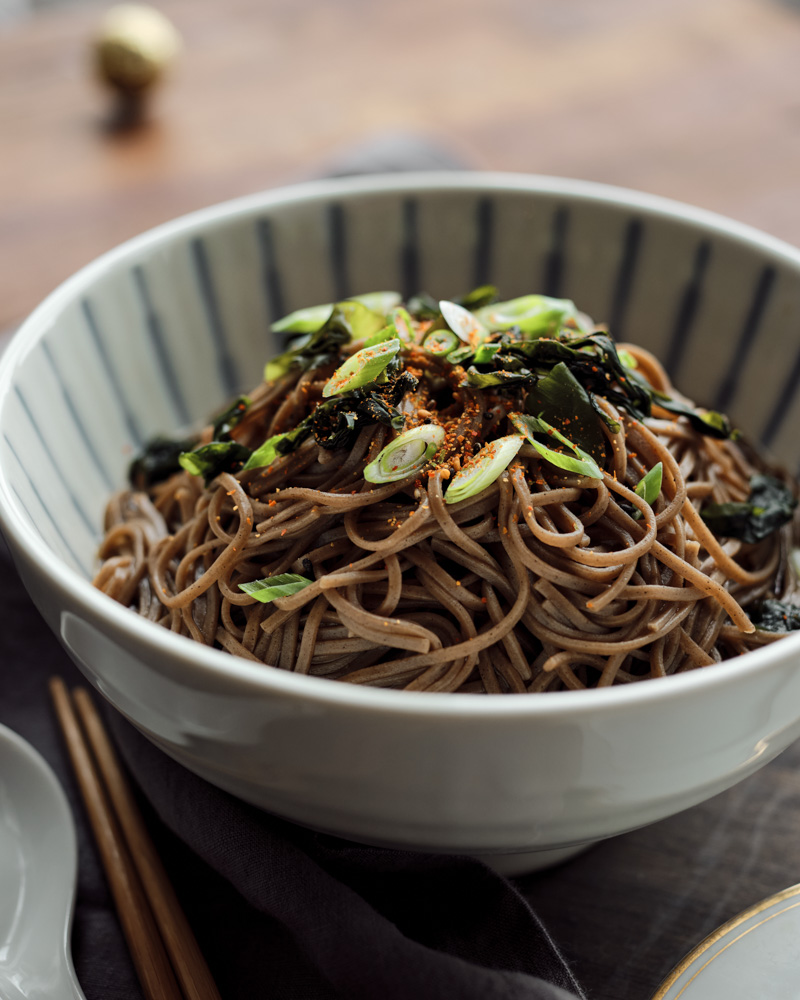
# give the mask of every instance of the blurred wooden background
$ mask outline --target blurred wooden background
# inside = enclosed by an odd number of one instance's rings
[[[0,328],[19,320],[56,284],[100,252],[158,222],[219,200],[318,174],[354,146],[378,135],[409,134],[434,142],[465,166],[581,177],[639,188],[715,209],[800,245],[800,9],[772,0],[494,0],[406,0],[401,4],[364,0],[165,0],[158,4],[183,34],[186,51],[157,99],[151,124],[132,133],[112,134],[102,127],[109,103],[88,69],[88,43],[105,7],[81,2],[0,24]]]

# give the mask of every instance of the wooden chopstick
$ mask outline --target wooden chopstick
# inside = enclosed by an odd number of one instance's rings
[[[98,774],[82,735],[67,689],[59,677],[50,681],[51,694],[102,861],[127,943],[147,1000],[182,1000],[180,991],[140,881],[100,782]]]
[[[50,681],[51,694],[65,739],[136,970],[148,1000],[220,1000],[217,988],[156,851],[104,727],[88,692],[79,688],[70,695],[60,677]]]
[[[216,985],[147,830],[126,778],[118,762],[116,754],[89,693],[85,688],[73,690],[73,699],[128,845],[175,972],[187,1000],[220,1000]]]

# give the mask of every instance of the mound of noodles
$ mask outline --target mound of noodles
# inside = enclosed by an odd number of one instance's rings
[[[425,347],[432,331],[449,329],[431,308],[388,330],[402,333],[391,379],[395,399],[380,379],[353,394],[361,408],[337,438],[321,421],[265,466],[243,469],[243,455],[325,413],[323,391],[342,362],[365,344],[357,339],[313,358],[296,351],[240,405],[241,417],[221,437],[244,448],[228,467],[204,477],[181,470],[115,495],[108,504],[96,586],[146,618],[193,640],[273,668],[353,683],[422,691],[517,693],[609,686],[706,667],[779,638],[784,632],[755,628],[748,610],[774,600],[791,601],[796,586],[791,557],[794,527],[790,518],[758,540],[716,536],[700,512],[707,503],[745,505],[755,476],[771,470],[739,439],[702,433],[691,413],[703,414],[674,390],[660,364],[643,349],[625,344],[627,364],[655,391],[647,414],[624,404],[624,379],[607,378],[608,392],[587,388],[602,436],[595,450],[601,479],[554,465],[527,439],[487,486],[455,503],[447,502],[447,488],[456,475],[496,440],[517,433],[508,414],[522,410],[543,369],[469,363],[470,337],[461,338],[456,362]],[[427,464],[390,483],[367,482],[363,472],[402,430],[431,424],[444,428],[444,442]],[[291,573],[302,579],[298,590],[263,603],[240,585]],[[483,338],[519,360],[526,335],[507,325]],[[570,345],[586,335],[587,325],[573,318],[541,339]],[[659,494],[649,503],[636,487],[661,462]],[[371,416],[364,406],[371,387],[378,408]],[[201,433],[198,446],[208,445],[216,432],[209,427]]]

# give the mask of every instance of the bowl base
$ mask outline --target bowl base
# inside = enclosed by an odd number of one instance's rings
[[[485,863],[497,873],[510,878],[519,877],[555,866],[569,860],[593,846],[593,842],[565,847],[534,851],[504,854],[480,855],[472,855],[477,859]]]

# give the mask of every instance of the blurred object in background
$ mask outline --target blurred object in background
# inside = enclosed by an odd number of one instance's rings
[[[137,124],[144,118],[148,102],[153,90],[172,66],[181,48],[181,39],[171,22],[159,11],[149,5],[135,4],[119,4],[106,11],[92,47],[92,55],[95,68],[102,82],[113,92],[115,103],[109,123],[113,128],[124,128]]]
[[[22,17],[30,12],[30,6],[28,0],[0,0],[0,26],[6,23],[12,22]]]

